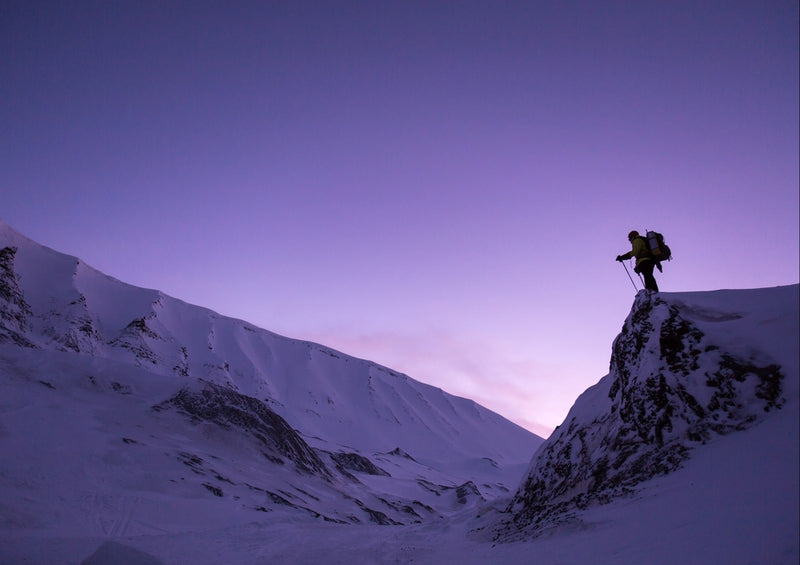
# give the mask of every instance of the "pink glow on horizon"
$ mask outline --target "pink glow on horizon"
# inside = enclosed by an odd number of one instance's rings
[[[550,422],[560,422],[564,415],[562,405],[548,405],[548,398],[552,390],[564,385],[565,379],[556,372],[563,369],[562,365],[547,367],[530,359],[513,359],[486,340],[465,340],[462,335],[438,330],[401,334],[371,334],[367,336],[348,336],[342,331],[307,336],[314,341],[326,344],[353,355],[375,359],[414,378],[443,389],[452,394],[469,398],[546,438],[555,426]],[[577,385],[575,389],[575,397],[583,390]],[[485,385],[491,381],[491,388]]]

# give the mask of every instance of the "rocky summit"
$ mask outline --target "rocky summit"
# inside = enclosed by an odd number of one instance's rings
[[[746,315],[738,311],[695,306],[683,302],[679,296],[640,291],[618,337],[614,341],[609,374],[580,397],[564,422],[537,451],[530,468],[507,510],[510,517],[498,529],[498,539],[516,539],[525,535],[536,535],[555,525],[573,520],[580,510],[633,493],[644,482],[677,469],[701,445],[718,436],[745,429],[761,421],[770,412],[782,408],[785,372],[767,353],[734,337],[737,324]],[[795,287],[781,290],[790,297]]]

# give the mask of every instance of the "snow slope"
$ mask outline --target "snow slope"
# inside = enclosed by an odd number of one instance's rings
[[[456,461],[488,457],[501,465],[519,463],[540,439],[471,401],[448,394],[379,365],[342,354],[319,344],[289,339],[150,290],[130,286],[94,270],[78,259],[39,246],[0,222],[0,248],[17,249],[10,258],[22,298],[30,310],[15,338],[43,349],[72,351],[144,367],[149,373],[206,380],[231,387],[241,393],[270,402],[270,406],[307,437],[340,446],[353,446],[366,451],[387,451],[400,447],[421,460]]]
[[[23,553],[39,546],[38,537],[91,539],[192,531],[258,521],[319,520],[337,524],[405,524],[438,521],[456,509],[472,507],[508,493],[520,478],[531,451],[543,440],[468,399],[459,398],[368,361],[357,359],[317,344],[286,338],[153,291],[130,286],[96,271],[79,260],[43,247],[1,224],[0,233],[0,445],[5,456],[0,464],[0,538],[26,539]]]
[[[379,366],[315,344],[288,339],[149,290],[132,287],[93,270],[76,259],[42,247],[0,223],[0,563],[460,563],[620,563],[796,563],[798,559],[798,338],[798,287],[638,296],[613,348],[609,375],[579,397],[564,423],[544,442],[487,410]]]

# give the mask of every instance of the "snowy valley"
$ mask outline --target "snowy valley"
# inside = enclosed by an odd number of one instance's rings
[[[611,352],[610,372],[579,398],[563,424],[545,441],[481,406],[381,366],[316,344],[287,338],[148,289],[134,287],[100,273],[78,259],[38,245],[0,221],[0,562],[5,563],[618,563],[796,563],[798,559],[798,285],[768,289],[638,295]]]

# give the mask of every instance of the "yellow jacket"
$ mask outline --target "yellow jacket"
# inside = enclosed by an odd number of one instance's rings
[[[632,241],[632,250],[629,252],[620,256],[623,260],[635,257],[636,259],[636,268],[644,261],[652,261],[654,260],[643,237],[639,236],[634,238]]]

